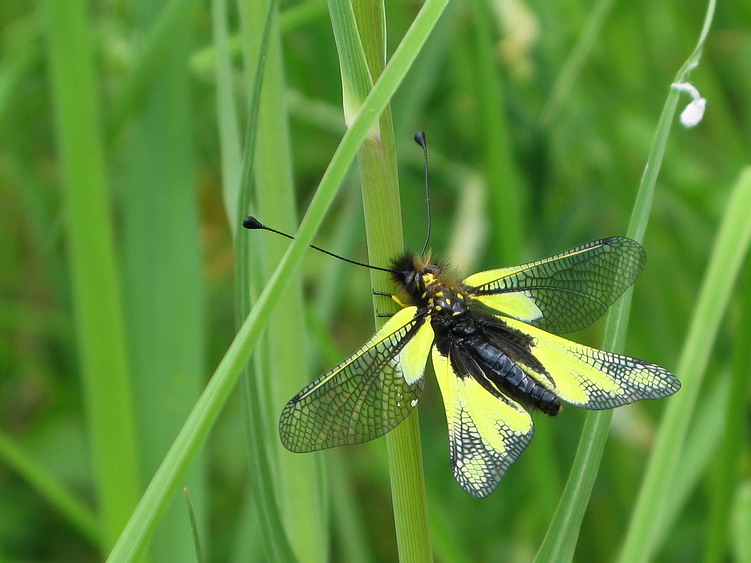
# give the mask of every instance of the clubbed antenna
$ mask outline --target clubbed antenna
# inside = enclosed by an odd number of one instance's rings
[[[427,230],[425,242],[421,252],[421,256],[424,257],[429,243],[431,231],[431,224],[430,201],[428,178],[428,157],[427,144],[425,134],[423,131],[419,131],[414,135],[414,140],[422,147],[424,154],[424,165],[425,187],[426,214],[427,218]]]
[[[254,230],[265,230],[280,235],[289,239],[294,240],[293,236],[264,225],[253,216],[247,216],[243,221],[242,226],[247,229]],[[310,247],[318,251],[333,257],[352,264],[370,269],[392,273],[396,273],[394,270],[371,265],[345,258],[336,254],[311,244]]]

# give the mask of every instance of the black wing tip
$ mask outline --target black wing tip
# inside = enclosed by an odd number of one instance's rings
[[[640,386],[631,390],[628,394],[624,395],[611,396],[602,398],[595,404],[585,404],[569,403],[588,410],[608,410],[613,409],[643,401],[649,401],[663,399],[671,396],[678,392],[682,387],[680,380],[676,376],[666,369],[656,364],[639,360],[639,364],[646,368],[659,379],[650,386]]]

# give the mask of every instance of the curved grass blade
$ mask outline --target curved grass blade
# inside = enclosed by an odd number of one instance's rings
[[[656,554],[657,546],[655,541],[656,531],[664,509],[663,496],[670,494],[670,485],[683,449],[686,432],[693,415],[702,381],[712,347],[731,295],[743,259],[746,255],[751,241],[751,224],[748,220],[748,211],[751,207],[751,167],[746,167],[732,193],[714,245],[697,304],[684,345],[677,372],[685,388],[671,400],[665,413],[630,522],[618,561],[625,562],[648,560]]]
[[[550,526],[536,557],[536,562],[570,561],[573,557],[583,516],[587,506],[609,430],[612,411],[588,413],[570,475]],[[627,234],[631,238],[642,242],[652,205],[657,177],[661,166],[678,101],[677,92],[670,90],[656,129],[655,136],[636,198]],[[629,289],[608,313],[604,342],[604,349],[616,351],[622,350],[625,342],[632,293]],[[714,13],[715,0],[709,0],[703,27],[694,50],[677,74],[675,82],[684,81],[692,69],[698,64]]]

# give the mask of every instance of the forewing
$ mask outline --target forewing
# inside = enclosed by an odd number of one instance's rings
[[[464,280],[464,284],[471,287],[470,293],[477,301],[494,310],[548,331],[560,334],[580,330],[596,321],[620,295],[635,282],[642,270],[646,259],[646,254],[639,243],[626,237],[612,237],[589,242],[541,260],[518,266],[481,272],[470,276]]]
[[[492,493],[508,468],[522,452],[532,438],[534,431],[531,417],[519,404],[507,397],[493,395],[469,374],[460,375],[455,372],[448,357],[444,356],[434,347],[432,353],[432,361],[443,398],[448,425],[451,470],[458,483],[468,492],[474,496],[482,498]]]
[[[433,337],[433,331],[425,315],[417,315],[417,307],[407,307],[397,313],[363,346],[353,355],[305,387],[285,405],[281,414],[279,428],[282,444],[293,452],[308,452],[346,444],[366,442],[387,433],[405,419],[417,403],[424,385],[423,372]]]
[[[673,374],[660,366],[649,362],[584,346],[512,319],[502,318],[503,323],[519,333],[512,339],[517,343],[522,342],[522,335],[526,335],[527,352],[519,354],[519,350],[510,351],[515,362],[541,384],[563,400],[574,405],[589,409],[609,409],[640,400],[661,398],[671,395],[680,389],[681,384]]]

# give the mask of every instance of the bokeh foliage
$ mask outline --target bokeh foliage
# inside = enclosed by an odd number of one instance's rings
[[[339,60],[326,1],[281,2],[266,61],[279,129],[263,118],[247,123],[266,1],[73,2],[4,0],[0,9],[0,503],[0,559],[15,560],[99,560],[107,552],[234,336],[234,210],[247,132],[257,126],[252,205],[269,209],[263,221],[294,232],[345,130]],[[539,257],[597,237],[624,233],[670,83],[696,43],[707,7],[702,3],[553,0],[453,0],[446,9],[391,102],[400,177],[404,241],[419,250],[425,232],[421,153],[411,139],[416,129],[426,130],[430,145],[434,252],[465,272]],[[743,0],[721,2],[693,81],[708,101],[706,120],[693,130],[672,124],[644,244],[650,259],[633,295],[626,352],[677,370],[691,324],[712,316],[695,317],[702,281],[728,267],[713,244],[730,208],[731,195],[751,154],[751,8]],[[258,381],[267,380],[259,396],[275,496],[291,535],[297,518],[326,536],[291,543],[296,553],[339,560],[394,560],[396,547],[384,441],[310,455],[316,483],[284,484],[290,470],[276,438],[276,418],[289,387],[310,379],[359,346],[373,331],[369,274],[310,251],[292,289],[275,309],[277,333],[259,342],[252,364]],[[664,491],[667,519],[656,535],[659,560],[719,560],[751,553],[743,522],[751,521],[748,358],[751,341],[750,269],[726,290],[729,300],[704,374],[695,378],[697,403],[671,491]],[[491,498],[472,499],[455,484],[448,468],[446,429],[438,388],[429,377],[420,422],[433,555],[440,561],[529,561],[541,545],[571,467],[586,413],[569,407],[554,421],[536,414],[537,436]],[[245,561],[263,554],[265,526],[249,476],[245,405],[238,385],[150,541],[151,560],[190,560],[195,552],[181,487],[189,487],[206,561]],[[576,560],[611,560],[619,553],[667,400],[618,409],[576,546]],[[365,259],[365,230],[355,165],[315,238],[317,244],[356,259]],[[268,275],[288,244],[269,233],[238,233],[251,265]],[[387,52],[392,55],[422,3],[386,2]],[[293,209],[274,208],[280,178],[294,187]],[[288,494],[297,487],[324,496],[319,504],[297,506]],[[67,34],[73,46],[55,53],[76,7],[82,32]],[[602,321],[574,338],[601,346]],[[107,342],[102,365],[90,362],[92,340]],[[65,139],[91,147],[70,164]],[[93,209],[72,198],[82,187],[98,195]],[[225,58],[217,18],[226,13],[228,41]],[[113,273],[81,285],[82,271]],[[113,419],[115,442],[98,439]],[[276,358],[305,350],[305,361],[297,365],[294,357]],[[98,309],[117,312],[96,320]],[[284,364],[297,372],[284,380]],[[249,305],[265,280],[258,278]]]

